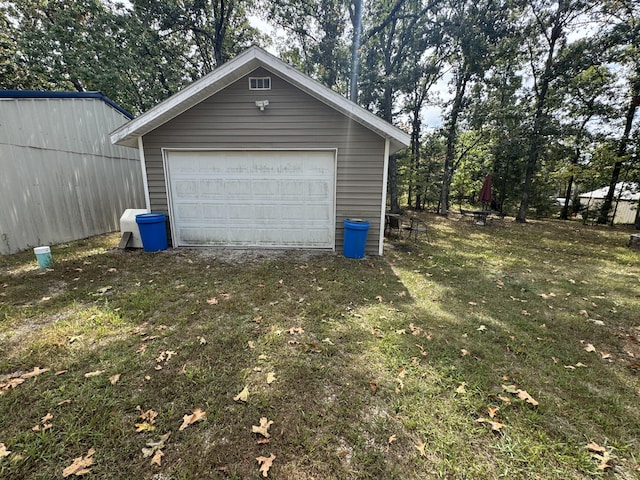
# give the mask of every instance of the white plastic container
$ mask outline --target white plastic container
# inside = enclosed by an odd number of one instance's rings
[[[143,248],[142,240],[138,226],[136,222],[136,215],[140,214],[147,213],[147,209],[126,209],[120,219],[120,229],[121,233],[128,231],[132,233],[132,237],[127,246],[133,248]]]
[[[49,246],[42,246],[40,247],[36,247],[33,249],[37,259],[40,269],[44,269],[51,268],[53,261],[51,253],[51,250]]]

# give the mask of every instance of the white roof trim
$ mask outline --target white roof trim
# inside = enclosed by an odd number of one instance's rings
[[[410,145],[410,138],[408,134],[307,76],[281,60],[258,47],[254,46],[149,110],[111,133],[111,143],[129,146],[137,146],[137,138],[152,131],[223,89],[257,68],[261,66],[282,77],[301,90],[383,137],[390,140],[392,153]]]

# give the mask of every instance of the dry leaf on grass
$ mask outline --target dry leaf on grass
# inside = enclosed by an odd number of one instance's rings
[[[21,378],[25,379],[37,376],[50,370],[51,369],[47,368],[42,369],[38,367],[35,367],[33,371],[22,374],[20,377]]]
[[[90,372],[84,374],[85,379],[86,378],[90,378],[101,375],[103,372],[104,374],[104,370],[98,370]]]
[[[204,420],[207,416],[206,412],[196,407],[191,415],[184,415],[182,424],[179,429],[181,431],[185,429],[190,425],[198,421]]]
[[[273,372],[268,372],[266,380],[267,384],[269,384],[273,383],[276,379],[275,373]]]
[[[414,444],[415,448],[419,451],[421,456],[424,457],[426,457],[426,451],[425,453],[426,444],[424,444],[424,443],[420,441]]]
[[[211,305],[215,305],[219,303],[218,302],[217,298],[213,297],[215,298],[208,299],[207,302],[207,303]]]
[[[110,377],[109,376],[109,380],[112,385],[115,385],[119,380],[121,376],[121,374],[116,374]]]
[[[584,348],[585,351],[590,352],[595,352],[597,351],[593,344],[588,343]]]
[[[466,388],[466,382],[461,383],[456,389],[456,393],[461,393],[459,394],[467,393]]]
[[[148,442],[146,444],[148,448],[143,448],[142,451],[144,458],[152,457],[150,464],[161,465],[161,458],[164,454],[160,450],[165,447],[165,442],[171,434],[171,432],[169,432],[161,436],[160,436],[158,441],[154,441]]]
[[[590,450],[590,451],[598,453],[604,453],[606,450],[606,448],[601,446],[594,442],[591,442],[585,446]]]
[[[268,432],[269,427],[273,424],[273,421],[269,421],[266,417],[261,417],[260,420],[260,425],[258,426],[252,426],[252,433],[257,433],[265,437],[265,438],[269,438],[271,436]]]
[[[153,456],[151,460],[150,464],[153,465],[161,466],[161,457],[165,455],[164,454],[161,450],[157,450]]]
[[[54,418],[52,414],[51,413],[47,413],[46,415],[41,418],[41,420],[40,424],[33,427],[32,430],[36,432],[39,431],[45,431],[53,427],[53,423],[48,422]]]
[[[517,396],[521,399],[534,406],[538,406],[540,404],[535,399],[528,394],[528,392],[519,389],[517,392]]]
[[[494,418],[496,414],[499,410],[499,407],[489,407],[488,410],[489,416],[492,420]]]
[[[389,437],[386,447],[385,452],[388,452],[390,449],[391,444],[397,441],[397,436],[394,434]]]
[[[504,429],[505,425],[499,422],[489,419],[484,418],[480,418],[475,421],[481,423],[486,423],[490,424],[492,431],[500,432],[503,427]]]
[[[233,397],[233,400],[236,401],[247,402],[249,393],[248,387],[245,386],[244,388],[237,396]]]
[[[88,450],[87,455],[83,457],[81,456],[74,459],[73,463],[64,469],[62,476],[65,478],[71,475],[80,476],[90,472],[90,466],[94,464],[93,457],[95,450],[92,448]]]
[[[268,476],[268,472],[272,465],[272,464],[276,457],[274,454],[271,454],[270,457],[265,457],[261,456],[256,458],[256,459],[261,466],[259,472],[261,472],[263,477],[267,477]]]
[[[4,443],[0,443],[0,458],[3,458],[9,456],[11,453],[11,451],[7,450],[7,449]]]

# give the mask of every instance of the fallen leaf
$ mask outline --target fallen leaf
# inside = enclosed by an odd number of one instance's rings
[[[11,451],[7,450],[7,449],[4,443],[0,443],[0,458],[3,458],[9,456],[11,453]]]
[[[502,428],[504,428],[506,425],[496,421],[484,418],[481,418],[476,420],[477,422],[482,423],[489,423],[491,427],[492,431],[500,432]]]
[[[301,327],[291,327],[288,331],[289,334],[293,334],[292,335],[297,333],[300,334],[304,333],[304,329]]]
[[[233,397],[233,401],[238,401],[247,402],[249,393],[248,389],[249,388],[245,386],[244,388],[237,396]]]
[[[208,343],[207,342],[205,338],[201,336],[200,338],[199,336],[199,341],[200,345],[204,345]]]
[[[371,380],[370,380],[369,384],[371,389],[374,394],[376,393],[378,388],[376,383]]]
[[[74,459],[73,463],[64,469],[62,476],[65,478],[71,475],[80,476],[90,472],[89,468],[94,462],[92,457],[96,451],[92,448],[88,450],[87,455],[83,457],[81,456]]]
[[[489,416],[492,420],[494,418],[496,414],[499,410],[499,407],[489,407],[488,410]]]
[[[68,399],[61,401],[57,403],[57,406],[61,406],[67,404],[71,404],[72,402],[72,400],[71,399]]]
[[[217,298],[213,297],[215,298],[208,299],[207,302],[207,303],[211,305],[215,305],[219,303],[218,302]]]
[[[47,368],[42,369],[38,367],[35,367],[33,371],[22,374],[20,377],[21,378],[25,379],[37,376],[50,370],[51,369]]]
[[[269,427],[273,424],[273,421],[269,421],[266,417],[261,417],[260,420],[260,425],[258,426],[252,426],[252,433],[257,433],[262,435],[263,437],[268,438],[271,436],[268,432]]]
[[[68,370],[59,370],[58,372],[57,370],[54,374],[57,376],[61,375],[68,372]]]
[[[179,428],[180,431],[184,430],[190,425],[198,421],[204,420],[207,416],[206,412],[196,407],[191,415],[184,415],[182,424]]]
[[[96,371],[85,373],[84,376],[86,378],[90,378],[101,375],[103,372],[104,374],[104,370],[96,370]]]
[[[274,454],[271,454],[270,457],[266,457],[262,456],[256,458],[256,459],[261,466],[259,472],[261,472],[263,477],[267,477],[268,476],[268,472],[272,465],[272,464],[276,457]]]
[[[496,397],[506,404],[510,404],[511,402],[511,400],[509,398],[502,395],[499,395]]]
[[[460,393],[461,394],[466,393],[466,383],[464,382],[458,386],[456,390],[456,393]]]
[[[514,385],[502,385],[503,390],[507,392],[508,393],[517,394],[518,392],[518,390],[516,386]]]
[[[600,352],[601,358],[604,359],[609,359],[611,358],[611,354],[604,352]]]
[[[378,300],[380,302],[384,301],[383,300],[383,297],[379,295],[375,297],[377,301]]]
[[[536,406],[540,404],[534,399],[524,390],[517,389],[517,397],[521,399],[534,406]]]
[[[140,432],[153,431],[157,428],[155,426],[147,422],[143,422],[141,423],[134,424],[135,428],[136,426],[136,432]]]
[[[150,464],[153,465],[161,466],[161,457],[165,455],[164,454],[160,449],[157,449],[151,460]]]
[[[584,348],[585,351],[590,352],[595,352],[597,351],[595,347],[592,344],[588,343]]]
[[[480,331],[486,331],[487,329],[488,328],[484,325],[481,325],[475,330]]]
[[[531,314],[526,310],[521,310],[521,315],[526,316],[530,316]]]
[[[389,452],[391,444],[397,441],[397,436],[394,434],[389,437],[385,450],[385,452]]]
[[[587,449],[594,452],[603,453],[606,451],[606,448],[601,446],[594,442],[590,442],[590,443],[586,445]]]
[[[147,442],[146,445],[150,448],[142,448],[143,458],[147,458],[153,455],[155,451],[164,448],[165,442],[171,434],[171,432],[169,432],[159,437],[159,440],[154,442],[154,441]]]
[[[468,304],[472,306],[476,306],[478,305],[477,302],[469,301]]]
[[[109,380],[112,385],[115,385],[119,380],[121,376],[121,374],[116,374],[110,377],[109,376]]]
[[[255,349],[255,345],[254,341],[249,341],[247,342],[248,344],[248,348],[251,349]]]
[[[419,451],[421,456],[424,457],[426,456],[426,452],[425,451],[426,445],[422,442],[421,441],[419,442],[414,444],[415,448]]]
[[[269,384],[273,383],[276,379],[275,373],[273,372],[269,372],[267,375],[267,380],[266,378],[267,384]]]

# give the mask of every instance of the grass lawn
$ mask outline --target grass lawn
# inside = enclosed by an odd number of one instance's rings
[[[53,247],[54,269],[39,271],[32,252],[0,257],[0,479],[58,479],[88,470],[82,479],[160,479],[265,478],[282,479],[523,479],[640,478],[640,252],[626,248],[630,231],[555,221],[537,221],[480,227],[461,220],[425,216],[432,228],[430,242],[388,241],[385,256],[354,260],[326,252],[255,252],[185,249],[153,253],[117,250],[118,235],[109,235]]]

